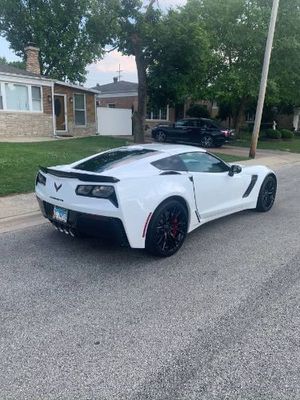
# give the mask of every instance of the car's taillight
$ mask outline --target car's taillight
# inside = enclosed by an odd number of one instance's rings
[[[36,177],[36,186],[39,183],[45,186],[46,184],[46,178],[43,174],[42,175],[39,171]]]
[[[81,196],[106,199],[110,200],[117,208],[118,204],[114,187],[113,186],[105,185],[78,185],[76,189],[76,194],[80,196]]]
[[[229,135],[229,131],[227,130],[222,130],[221,132],[223,133],[225,137],[228,137]]]

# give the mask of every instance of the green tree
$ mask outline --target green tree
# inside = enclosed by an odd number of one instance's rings
[[[42,73],[47,76],[57,79],[73,82],[84,82],[86,73],[85,69],[86,65],[102,57],[103,53],[103,47],[107,41],[109,26],[106,22],[106,14],[102,16],[97,43],[93,40],[88,28],[90,21],[90,14],[91,0],[0,0],[0,34],[8,40],[11,47],[17,55],[25,59],[24,49],[28,43],[33,42],[40,48],[40,62]],[[100,0],[98,9],[103,10]]]
[[[131,55],[135,57],[138,77],[138,107],[133,116],[133,129],[135,142],[144,142],[144,137],[146,108],[147,96],[147,71],[152,61],[152,46],[155,39],[155,32],[160,21],[162,14],[158,7],[156,7],[156,0],[150,0],[144,5],[142,0],[106,0],[112,12],[110,24],[114,33],[111,37],[109,43],[113,49],[117,49],[125,55]],[[101,28],[101,13],[99,13],[99,0],[95,0],[94,3],[92,25],[94,32],[95,43],[98,39],[97,33]]]
[[[175,10],[171,10],[165,15],[161,19],[160,23],[157,27],[152,45],[151,62],[147,71],[149,80],[149,95],[153,102],[160,102],[160,105],[181,103],[187,98],[198,100],[206,97],[209,84],[214,79],[217,60],[198,14],[190,11],[190,9],[183,8]]]
[[[210,44],[217,57],[217,62],[215,70],[215,76],[208,85],[208,97],[216,99],[222,106],[221,114],[233,117],[234,126],[239,130],[246,109],[253,106],[256,102],[258,93],[265,47],[272,5],[272,0],[188,0],[185,10],[191,14],[197,14],[209,38]],[[300,0],[285,0],[280,2],[280,6],[273,47],[266,99],[266,108],[278,104],[292,104],[296,105],[300,103],[300,95],[298,89],[300,82],[299,70],[300,66]]]
[[[25,69],[25,62],[21,61],[13,61],[9,62],[5,57],[0,57],[0,64],[5,65],[10,65],[17,68],[21,69]]]

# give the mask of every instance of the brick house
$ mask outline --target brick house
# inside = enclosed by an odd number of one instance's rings
[[[122,81],[115,77],[112,83],[101,85],[98,84],[91,89],[98,92],[96,96],[97,102],[97,106],[102,107],[130,109],[134,112],[137,110],[138,102],[138,84],[133,82]],[[149,128],[160,123],[170,123],[175,121],[175,110],[167,105],[165,107],[148,109],[146,119],[146,124]]]
[[[39,136],[51,136],[55,135],[70,136],[96,135],[96,91],[79,86],[47,78],[41,75],[38,57],[39,49],[33,46],[26,47],[26,70],[19,69],[8,65],[0,65],[0,136],[16,136],[20,135]]]

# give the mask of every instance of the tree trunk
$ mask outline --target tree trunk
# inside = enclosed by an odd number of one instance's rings
[[[245,110],[246,103],[246,99],[244,98],[242,98],[239,104],[239,106],[236,112],[234,124],[234,127],[237,134],[239,134],[241,126],[243,121]]]
[[[145,129],[145,122],[147,99],[147,88],[146,67],[144,57],[140,46],[137,46],[135,50],[135,59],[137,68],[138,78],[138,107],[137,111],[133,115],[133,123],[134,143],[144,143]]]

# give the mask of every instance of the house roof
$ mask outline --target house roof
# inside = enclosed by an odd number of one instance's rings
[[[55,80],[54,79],[54,83],[61,86],[66,86],[77,90],[81,90],[86,92],[90,92],[96,94],[98,93],[98,91],[93,89],[94,88],[87,88],[83,86],[73,84],[61,81]]]
[[[0,64],[0,73],[2,73],[14,75],[19,75],[29,77],[43,78],[41,75],[30,72],[23,69],[17,68],[13,66],[4,64]]]
[[[98,91],[99,94],[114,94],[114,95],[134,92],[132,93],[137,93],[138,89],[138,83],[126,81],[116,81],[108,84],[102,85],[97,84],[95,87],[91,88],[92,89]]]
[[[82,86],[60,81],[46,77],[42,75],[36,74],[28,71],[24,69],[20,69],[13,66],[4,64],[0,64],[0,75],[2,74],[15,76],[27,78],[36,78],[48,81],[49,83],[53,82],[58,85],[65,86],[75,89],[84,91],[88,92],[97,93],[99,91],[87,88],[86,88]]]

